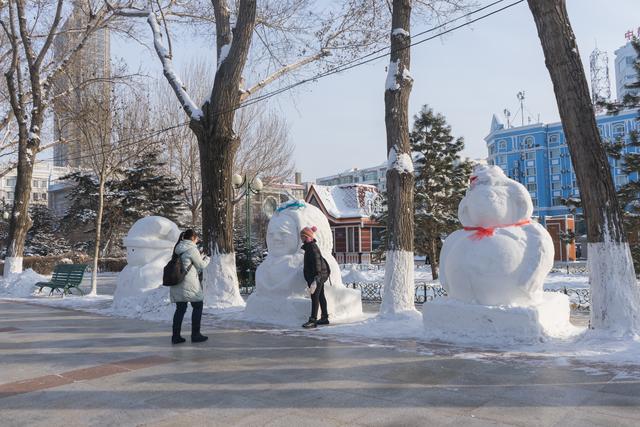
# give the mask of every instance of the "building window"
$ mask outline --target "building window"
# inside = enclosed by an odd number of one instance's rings
[[[560,149],[552,149],[550,150],[549,151],[549,158],[552,159],[559,158],[561,153]]]
[[[42,193],[41,196],[41,200],[46,201],[47,199],[47,193]]]
[[[372,250],[376,250],[377,249],[381,246],[383,242],[382,240],[382,236],[384,228],[379,227],[371,228]]]
[[[536,168],[534,167],[529,167],[527,168],[526,169],[526,176],[535,176],[536,174]]]
[[[561,197],[555,196],[557,197],[553,197],[552,202],[552,206],[561,206],[562,204]]]
[[[527,190],[532,193],[537,191],[537,184],[533,183],[529,183],[528,185],[527,183]]]
[[[491,144],[489,147],[489,155],[494,155],[496,152],[496,148],[495,144]]]
[[[6,186],[10,187],[14,187],[16,184],[16,178],[10,178],[6,180]]]
[[[499,150],[504,151],[502,150],[507,150],[507,141],[503,140],[502,140],[498,142],[498,144]]]
[[[625,128],[624,123],[618,123],[613,125],[612,126],[612,136],[615,138],[619,138],[623,136],[625,132]]]
[[[561,190],[561,183],[559,182],[552,182],[551,185],[551,189],[554,190]]]
[[[550,173],[553,174],[559,174],[561,170],[559,165],[552,165],[550,168]]]
[[[507,156],[505,155],[500,155],[496,157],[496,160],[498,164],[506,164],[507,162]]]
[[[534,138],[530,136],[528,136],[524,138],[522,142],[522,148],[526,149],[533,148],[534,146]]]
[[[532,203],[533,207],[537,207],[538,206],[538,202],[537,198],[531,198]]]
[[[378,175],[376,171],[372,171],[374,172],[367,172],[365,175],[365,180],[368,181],[375,181],[378,179]]]
[[[558,143],[560,138],[559,139],[559,134],[555,133],[557,134],[550,134],[548,140],[549,144],[556,144]]]
[[[32,196],[34,201],[38,201],[39,199],[39,193],[32,193]]]
[[[622,186],[628,184],[629,180],[628,181],[628,176],[625,175],[615,176],[615,182],[617,186]]]
[[[529,151],[531,152],[526,152],[525,157],[527,160],[531,160],[536,158],[536,154],[535,151]]]

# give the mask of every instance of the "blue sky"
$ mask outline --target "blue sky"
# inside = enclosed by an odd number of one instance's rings
[[[474,158],[487,156],[483,138],[487,135],[492,115],[508,108],[515,114],[519,104],[515,94],[523,90],[526,94],[525,106],[534,121],[551,122],[558,120],[557,107],[534,23],[527,5],[525,1],[519,5],[442,37],[412,48],[411,72],[415,79],[410,102],[411,115],[419,110],[422,104],[427,104],[446,116],[456,136],[464,136],[466,141],[465,155]],[[384,87],[387,59],[381,59],[376,62],[306,85],[292,93],[279,96],[270,104],[285,116],[291,128],[291,139],[295,146],[295,168],[302,172],[305,181],[355,167],[361,168],[381,164],[386,158],[384,115]],[[568,0],[567,5],[583,62],[588,71],[588,57],[595,46],[608,52],[612,90],[615,95],[615,80],[613,66],[614,50],[625,44],[624,32],[640,27],[640,0]],[[139,47],[124,46],[116,41],[112,46],[112,55],[123,57],[136,68],[141,63],[151,73],[160,72],[160,66],[156,59]],[[181,49],[179,61],[185,63],[199,55],[216,55],[210,49],[196,43],[188,49]],[[428,28],[414,21],[412,34]]]

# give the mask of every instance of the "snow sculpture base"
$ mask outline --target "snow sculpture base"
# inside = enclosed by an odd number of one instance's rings
[[[311,313],[311,302],[310,297],[298,296],[288,296],[281,299],[275,305],[273,295],[265,295],[255,294],[248,299],[245,319],[253,321],[295,327],[299,326],[307,320]],[[325,283],[325,295],[329,309],[330,323],[338,323],[359,320],[362,315],[360,291],[343,287],[334,287]],[[320,309],[319,318],[321,313]]]
[[[498,345],[512,343],[534,343],[544,341],[550,338],[567,338],[574,334],[576,329],[570,322],[570,306],[568,296],[557,292],[545,292],[538,303],[526,307],[514,306],[490,306],[469,304],[450,298],[439,298],[423,305],[423,320],[427,337],[454,343],[481,343],[489,345]]]

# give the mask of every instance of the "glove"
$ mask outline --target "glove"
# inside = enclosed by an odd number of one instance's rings
[[[317,288],[317,285],[315,279],[311,284],[308,289],[310,295],[314,294]]]

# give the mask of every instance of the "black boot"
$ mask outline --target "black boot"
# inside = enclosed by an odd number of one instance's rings
[[[191,304],[193,309],[192,316],[192,326],[191,343],[197,343],[207,341],[208,337],[203,335],[200,333],[201,323],[201,319],[203,307],[203,302],[202,301],[198,302],[192,302]]]
[[[330,324],[328,315],[324,315],[315,323],[318,325],[328,325]]]
[[[173,327],[172,344],[178,344],[183,343],[187,340],[180,336],[181,329],[180,326],[176,327],[175,326]]]
[[[315,318],[311,317],[310,317],[308,321],[304,324],[301,326],[304,328],[316,328],[317,326],[317,322]]]

